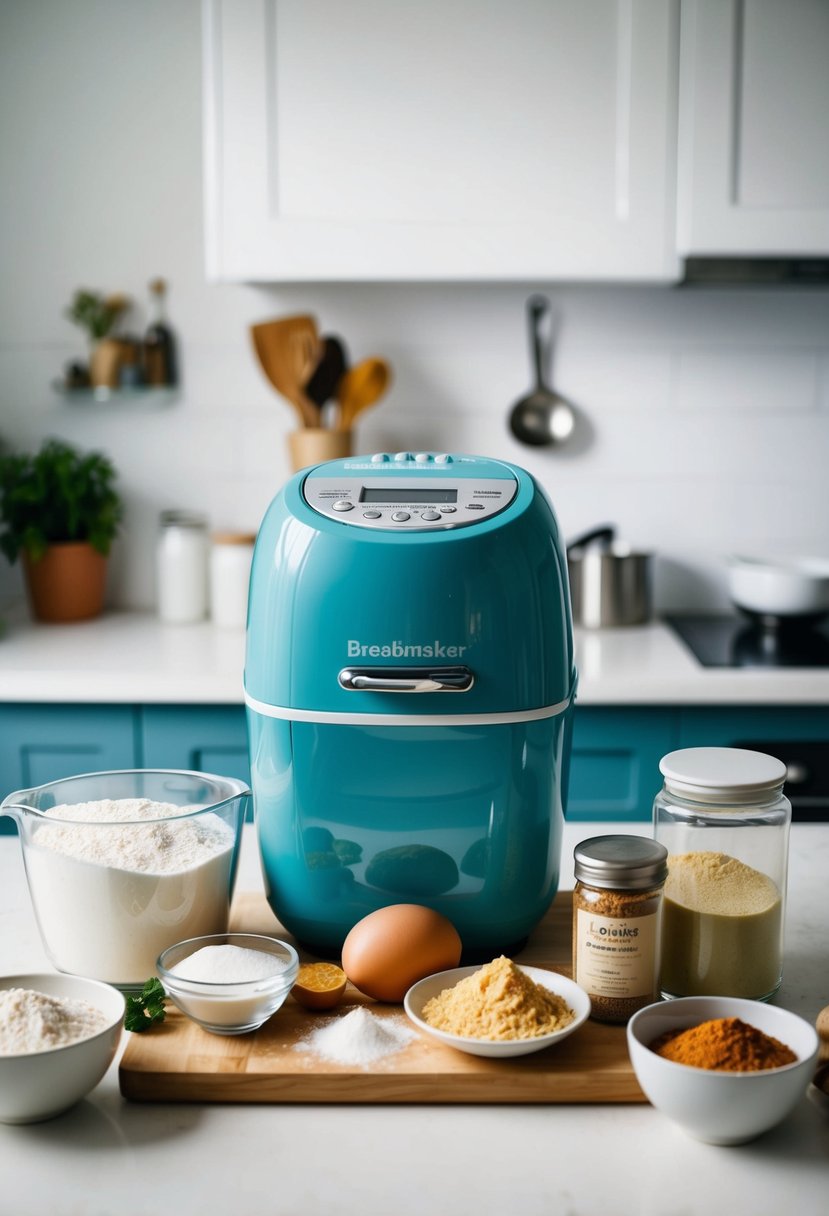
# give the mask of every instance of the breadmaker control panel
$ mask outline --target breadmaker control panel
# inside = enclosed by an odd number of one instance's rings
[[[427,452],[401,452],[396,454],[382,453],[322,465],[310,472],[303,484],[303,495],[309,506],[322,515],[358,527],[400,531],[429,531],[474,525],[500,512],[512,501],[518,491],[518,483],[507,467],[486,459]],[[492,472],[502,472],[503,476],[493,477]]]

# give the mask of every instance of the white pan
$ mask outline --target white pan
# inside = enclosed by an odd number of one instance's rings
[[[729,593],[736,607],[757,615],[782,617],[819,616],[829,612],[829,559],[806,557],[771,559],[734,555],[728,561]]]

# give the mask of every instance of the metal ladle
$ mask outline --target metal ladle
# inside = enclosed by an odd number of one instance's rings
[[[531,393],[521,399],[514,405],[510,414],[509,425],[514,436],[522,443],[534,446],[547,446],[560,445],[569,439],[574,429],[576,419],[573,408],[567,400],[545,384],[542,366],[542,343],[540,329],[541,319],[550,307],[548,299],[541,296],[532,296],[527,303],[532,357],[536,383]]]

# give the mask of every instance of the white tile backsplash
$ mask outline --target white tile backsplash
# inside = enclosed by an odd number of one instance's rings
[[[580,410],[580,428],[574,443],[556,452],[520,447],[506,428],[509,409],[532,385],[523,305],[538,284],[207,286],[203,270],[200,162],[200,6],[198,0],[143,0],[140,6],[101,0],[6,5],[0,49],[0,174],[10,186],[4,200],[4,272],[0,279],[0,438],[13,447],[32,448],[48,434],[109,452],[118,467],[128,513],[113,555],[110,598],[118,605],[151,606],[155,596],[153,551],[159,510],[172,505],[203,508],[215,527],[254,528],[289,471],[285,439],[294,422],[291,408],[269,388],[255,360],[248,331],[251,323],[287,313],[314,312],[324,332],[341,334],[353,359],[382,353],[395,368],[391,395],[360,420],[359,450],[451,449],[497,456],[527,466],[548,490],[567,538],[598,522],[613,521],[633,544],[658,553],[657,604],[661,609],[726,608],[722,562],[729,551],[829,552],[829,290],[735,290],[547,284],[558,331],[552,379]],[[173,405],[76,405],[53,394],[48,386],[67,360],[84,354],[82,335],[63,316],[76,286],[126,291],[137,301],[128,328],[143,328],[145,283],[160,273],[170,282],[170,315],[180,346],[183,388]],[[0,595],[20,579],[0,558]]]

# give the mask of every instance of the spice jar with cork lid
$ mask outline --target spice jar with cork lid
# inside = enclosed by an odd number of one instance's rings
[[[766,1000],[775,994],[782,977],[783,937],[791,805],[782,792],[787,769],[779,759],[752,750],[699,746],[668,753],[659,764],[665,782],[654,803],[654,836],[668,848],[668,877],[665,889],[660,986],[663,996],[717,995]]]
[[[635,836],[610,835],[591,838],[579,844],[574,851],[573,938],[573,978],[590,993],[592,1005],[591,1017],[602,1022],[624,1023],[638,1010],[658,999],[659,945],[662,891],[667,872],[667,848],[653,839]]]

